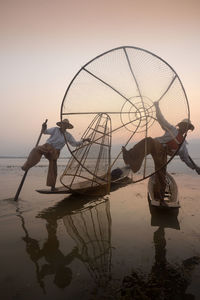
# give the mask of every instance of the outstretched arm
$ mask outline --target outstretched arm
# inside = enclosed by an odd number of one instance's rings
[[[194,167],[194,168],[198,175],[200,175],[200,167],[196,165],[190,156],[189,157],[189,158]]]
[[[179,151],[179,155],[182,161],[190,168],[194,170],[200,175],[200,167],[198,167],[189,155],[187,149],[185,145],[183,145]]]
[[[156,110],[156,117],[159,123],[162,128],[162,129],[166,131],[172,129],[170,128],[174,128],[174,126],[173,126],[166,120],[161,112],[159,105],[159,102],[154,102],[154,103]]]
[[[83,139],[79,140],[81,141],[76,141],[72,135],[68,132],[66,132],[66,134],[67,140],[70,145],[74,147],[80,146],[85,142],[90,142],[90,139],[89,138]]]

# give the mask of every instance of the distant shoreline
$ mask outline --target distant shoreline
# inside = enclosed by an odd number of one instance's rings
[[[26,156],[0,156],[0,159],[25,159],[28,157]],[[69,157],[59,157],[58,160],[61,159],[70,159],[71,157],[71,156]],[[194,159],[200,159],[200,157],[194,156],[191,157]],[[172,159],[180,159],[180,157],[178,156],[176,156]],[[113,159],[116,157],[111,157],[111,159]],[[45,159],[45,157],[40,158],[43,159]],[[90,157],[92,158],[90,159],[96,159],[94,158]]]
[[[26,156],[0,156],[0,159],[4,158],[3,159],[5,158],[8,159],[22,159],[20,158],[25,159],[28,157]],[[70,157],[59,157],[59,159],[70,159]],[[45,157],[40,158],[43,159],[45,159]]]
[[[188,146],[187,146],[190,156],[194,159],[199,159],[200,157],[200,139],[187,139]],[[28,155],[28,152],[27,154],[11,155],[0,155],[0,158],[3,159],[26,159]],[[121,145],[116,145],[116,144],[112,146],[112,148],[111,155],[114,159],[121,149]],[[66,153],[66,155],[69,155],[69,156],[60,156],[59,159],[70,159],[71,156],[70,155],[70,153]],[[129,148],[127,145],[127,149],[128,149],[132,146],[130,144]],[[61,153],[61,155],[65,155],[64,153]],[[24,151],[21,151],[21,153],[24,153]],[[177,159],[177,157],[174,158]]]

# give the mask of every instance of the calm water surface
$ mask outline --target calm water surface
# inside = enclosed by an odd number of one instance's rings
[[[147,278],[163,260],[173,267],[180,266],[185,259],[200,255],[200,224],[199,220],[200,208],[199,177],[192,174],[176,174],[175,179],[178,185],[181,208],[178,215],[151,214],[147,199],[147,181],[129,185],[113,190],[109,196],[101,198],[78,197],[58,195],[40,195],[34,190],[45,187],[46,165],[42,160],[39,166],[30,170],[21,193],[19,201],[15,204],[13,198],[23,173],[20,169],[23,160],[19,159],[4,161],[0,159],[0,172],[1,187],[0,206],[0,239],[1,243],[0,252],[0,294],[2,299],[120,299],[119,291],[123,278],[135,271]],[[200,266],[196,265],[191,271],[189,283],[185,293],[193,295],[193,299],[200,300]],[[61,160],[59,171],[63,170],[64,166]]]

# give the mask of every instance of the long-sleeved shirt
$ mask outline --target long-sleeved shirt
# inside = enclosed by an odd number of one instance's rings
[[[168,142],[173,139],[176,139],[176,137],[178,134],[178,129],[174,126],[169,123],[164,117],[161,112],[158,104],[155,105],[156,109],[156,116],[159,123],[162,128],[165,132],[163,136],[155,138],[164,146],[166,146],[167,142]],[[178,154],[180,158],[189,168],[194,169],[196,168],[190,159],[187,148],[187,143],[185,140],[176,154],[177,156]]]
[[[53,128],[46,129],[44,132],[44,134],[50,135],[46,142],[47,143],[51,145],[56,149],[60,150],[64,147],[65,143],[65,139],[66,137],[67,142],[72,146],[75,147],[79,146],[83,143],[82,139],[81,141],[76,141],[72,135],[68,132],[66,131],[63,135],[59,127],[51,127]],[[64,138],[64,134],[65,134],[65,136]]]

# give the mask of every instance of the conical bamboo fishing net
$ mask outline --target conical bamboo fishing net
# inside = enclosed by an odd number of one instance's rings
[[[109,189],[110,177],[110,159],[111,137],[111,124],[110,119],[108,115],[104,113],[95,116],[95,117],[83,135],[82,139],[90,139],[84,142],[81,146],[77,147],[74,151],[71,152],[72,156],[67,165],[60,179],[63,185],[70,189],[70,190],[84,193],[104,187],[105,190]]]

